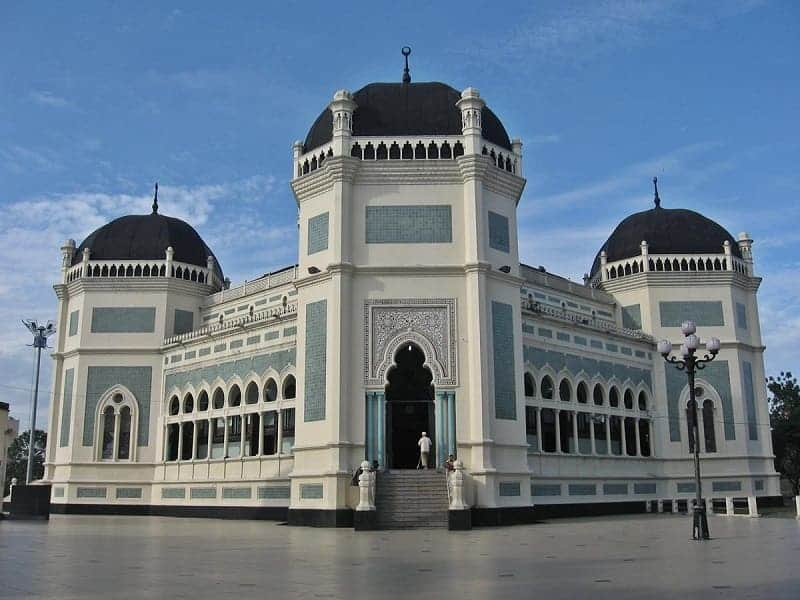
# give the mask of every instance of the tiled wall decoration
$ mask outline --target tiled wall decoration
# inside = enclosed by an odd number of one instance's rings
[[[712,492],[728,492],[741,491],[742,485],[740,481],[712,481]]]
[[[659,303],[661,327],[680,327],[685,320],[692,320],[699,326],[724,326],[723,310],[721,301],[663,301]]]
[[[71,312],[69,316],[69,325],[68,334],[70,337],[75,335],[78,333],[79,317],[79,311],[77,310]]]
[[[657,483],[634,483],[634,494],[644,494],[653,495],[657,493]]]
[[[737,302],[735,305],[736,325],[739,329],[747,330],[747,313],[746,306],[742,303]]]
[[[505,497],[517,497],[521,495],[520,482],[499,482],[499,495]]]
[[[258,499],[290,499],[290,486],[265,486],[257,488],[257,495]]]
[[[628,483],[607,483],[603,485],[603,495],[628,495]]]
[[[137,401],[139,410],[137,432],[137,446],[147,446],[149,442],[149,436],[152,375],[152,367],[110,367],[88,366],[84,419],[83,440],[83,446],[93,446],[93,440],[96,408],[101,398],[112,386],[119,384],[124,386],[131,391]]]
[[[252,487],[223,487],[222,494],[223,499],[250,499],[252,496]]]
[[[507,217],[488,210],[489,246],[493,249],[508,253],[510,252],[509,221]]]
[[[718,359],[708,364],[697,376],[710,384],[719,396],[722,402],[722,417],[725,440],[735,440],[735,430],[729,367],[727,360]],[[687,386],[686,374],[669,364],[664,364],[666,380],[667,402],[667,411],[670,435],[670,441],[677,442],[681,440],[681,427],[680,423],[681,411],[685,411],[686,406],[678,406],[680,395]]]
[[[608,380],[615,376],[619,381],[631,380],[634,385],[642,383],[648,388],[652,388],[652,378],[650,370],[604,360],[600,360],[527,345],[523,346],[524,360],[538,369],[548,365],[557,372],[566,369],[575,374],[584,371],[591,377],[597,375]]]
[[[300,484],[300,495],[301,499],[322,499],[324,491],[322,484]]]
[[[568,492],[570,496],[579,496],[596,495],[596,484],[568,484]]]
[[[66,369],[64,377],[63,400],[60,429],[59,447],[69,447],[73,393],[74,381],[74,369]]]
[[[327,300],[320,300],[306,305],[305,359],[304,414],[305,422],[324,420],[326,415],[326,386]]]
[[[696,487],[695,482],[681,482],[677,483],[677,493],[695,493]]]
[[[758,432],[754,383],[751,363],[747,361],[742,361],[742,386],[744,393],[746,408],[748,431],[748,438],[753,441],[758,440]]]
[[[215,499],[217,496],[217,492],[216,487],[194,487],[190,489],[190,499]]]
[[[92,310],[91,333],[153,333],[155,329],[155,307],[96,307]]]
[[[183,487],[169,487],[167,488],[162,488],[162,492],[161,496],[165,499],[184,499],[186,496],[186,489]]]
[[[623,306],[622,309],[622,323],[624,328],[636,330],[641,330],[642,328],[641,308],[639,304],[633,304],[635,305]]]
[[[514,368],[514,332],[513,309],[510,304],[492,301],[492,319],[495,410],[496,419],[516,419],[516,380]]]
[[[264,373],[267,369],[272,368],[279,372],[287,366],[295,364],[295,347],[274,352],[255,355],[174,373],[167,374],[165,380],[165,394],[175,387],[182,390],[186,385],[191,384],[198,390],[203,383],[210,384],[218,377],[227,382],[236,375],[243,379],[252,371],[256,373]]]
[[[53,497],[57,498],[61,498],[65,497],[65,488],[61,486],[55,486],[57,487],[53,487]]]
[[[531,484],[531,496],[561,496],[561,484]]]
[[[326,212],[313,217],[308,220],[308,255],[328,249],[329,231],[329,213]]]
[[[96,499],[101,498],[106,498],[107,494],[107,487],[78,487],[77,489],[76,496],[79,498],[92,498]]]
[[[452,213],[450,205],[398,205],[394,206],[366,206],[366,230],[365,237],[366,243],[452,243]]]
[[[116,498],[119,499],[140,499],[142,496],[142,487],[118,487],[115,492]]]
[[[194,317],[194,313],[191,311],[175,309],[174,314],[174,335],[179,335],[193,331]]]

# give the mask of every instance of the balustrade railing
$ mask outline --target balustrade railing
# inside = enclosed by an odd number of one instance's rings
[[[523,300],[523,311],[535,315],[540,315],[597,330],[652,343],[655,343],[655,338],[638,330],[630,329],[618,326],[614,321],[588,315],[567,309],[554,307],[534,301]]]
[[[181,262],[166,260],[96,260],[88,259],[68,268],[64,273],[64,283],[70,283],[79,279],[102,278],[162,278],[167,277],[205,284],[214,287],[220,288],[224,285],[214,270],[209,268]]]
[[[297,271],[298,267],[296,265],[291,267],[270,273],[258,279],[251,281],[246,281],[241,285],[221,290],[207,297],[206,306],[217,304],[233,299],[238,299],[256,292],[274,288],[289,283],[297,278]]]

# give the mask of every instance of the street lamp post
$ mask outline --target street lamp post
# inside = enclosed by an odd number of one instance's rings
[[[33,346],[36,351],[36,356],[34,380],[34,387],[32,404],[30,425],[27,469],[26,474],[26,484],[28,485],[32,482],[34,455],[34,441],[38,395],[41,353],[43,349],[47,347],[47,338],[55,333],[55,326],[50,320],[44,325],[39,324],[34,320],[23,320],[23,323],[26,327],[34,336]]]
[[[706,364],[714,360],[720,350],[720,340],[714,337],[710,338],[706,344],[707,353],[701,359],[695,355],[700,345],[700,340],[696,333],[696,324],[692,321],[686,321],[682,323],[681,329],[686,341],[680,346],[681,359],[670,355],[672,348],[672,343],[668,340],[661,340],[658,344],[658,352],[662,355],[666,362],[687,373],[689,389],[690,407],[693,422],[692,427],[694,442],[693,446],[696,496],[693,514],[693,528],[692,539],[697,540],[708,540],[710,537],[705,506],[702,501],[699,449],[700,445],[698,411],[695,395],[695,371],[704,369]]]

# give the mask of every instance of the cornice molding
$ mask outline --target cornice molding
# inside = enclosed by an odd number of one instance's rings
[[[600,282],[600,289],[611,294],[619,292],[648,288],[667,287],[673,288],[683,286],[689,287],[698,286],[731,286],[754,292],[758,290],[762,279],[758,277],[749,277],[733,271],[705,272],[654,272],[650,271],[608,280]]]

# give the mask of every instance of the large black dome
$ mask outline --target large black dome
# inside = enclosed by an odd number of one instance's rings
[[[353,136],[401,136],[462,135],[461,111],[455,105],[461,98],[461,94],[450,86],[437,82],[419,83],[372,83],[355,92],[352,97],[357,106],[353,116]],[[315,121],[305,139],[304,148],[306,152],[330,142],[332,138],[332,113],[327,107]],[[482,136],[490,142],[511,151],[511,144],[508,134],[497,116],[485,106],[482,111]]]
[[[641,241],[647,241],[650,254],[695,254],[699,253],[722,254],[724,241],[729,241],[733,255],[741,258],[739,246],[730,233],[717,223],[698,213],[687,209],[667,209],[657,206],[653,209],[630,215],[619,224],[597,253],[591,271],[593,277],[600,269],[600,252],[605,251],[607,255],[607,261],[610,262],[641,255]]]
[[[171,246],[174,251],[174,260],[203,267],[207,267],[207,258],[214,255],[194,228],[180,219],[154,213],[146,215],[129,215],[118,218],[92,232],[79,246],[73,258],[73,265],[81,261],[84,248],[90,248],[90,258],[97,260],[164,260],[167,247]],[[221,268],[215,256],[216,272],[219,278],[224,279]]]

